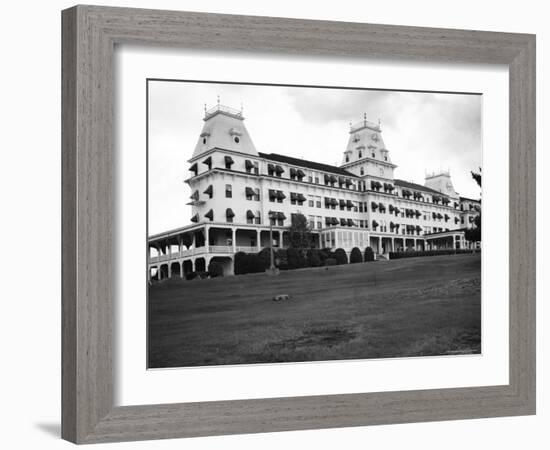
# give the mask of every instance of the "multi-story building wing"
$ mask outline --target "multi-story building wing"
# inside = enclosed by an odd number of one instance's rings
[[[233,256],[237,251],[256,252],[270,245],[270,231],[274,246],[282,247],[294,214],[305,215],[319,248],[343,248],[349,253],[354,246],[363,250],[369,245],[380,258],[392,251],[412,249],[465,248],[469,245],[464,238],[464,229],[473,226],[473,218],[480,212],[481,202],[459,196],[455,191],[448,172],[428,175],[424,186],[393,178],[396,165],[391,162],[389,151],[385,146],[380,125],[366,119],[350,127],[348,143],[339,167],[273,153],[258,152],[245,126],[242,112],[219,104],[205,112],[203,128],[190,160],[189,177],[185,180],[190,189],[191,224],[149,237],[149,273],[159,277],[179,275],[195,270],[205,270],[212,258],[222,263],[227,274],[233,273]]]

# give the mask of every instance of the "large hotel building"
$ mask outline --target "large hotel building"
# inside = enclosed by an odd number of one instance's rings
[[[395,166],[383,141],[380,124],[364,120],[350,127],[349,139],[339,167],[273,153],[266,154],[257,151],[245,126],[242,112],[219,104],[204,113],[204,125],[189,163],[189,176],[185,181],[190,187],[191,224],[148,237],[148,272],[150,277],[159,278],[181,276],[191,271],[205,270],[212,259],[222,263],[226,275],[233,273],[233,259],[236,252],[257,252],[269,245],[271,224],[275,247],[283,247],[293,214],[301,213],[307,218],[319,248],[342,248],[349,253],[354,246],[363,251],[369,245],[378,258],[385,258],[390,251],[423,250],[449,248],[471,248],[472,244],[465,240],[464,229],[473,226],[481,207],[480,201],[462,197],[454,190],[449,171],[426,176],[425,184],[421,185],[393,178]]]

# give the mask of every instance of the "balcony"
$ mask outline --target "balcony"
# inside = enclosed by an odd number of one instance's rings
[[[260,252],[261,248],[256,246],[236,246],[236,247],[224,245],[211,245],[180,251],[182,252],[173,252],[169,254],[155,256],[149,257],[149,263],[151,264],[171,261],[198,255],[213,254],[233,254],[237,252],[254,253]]]

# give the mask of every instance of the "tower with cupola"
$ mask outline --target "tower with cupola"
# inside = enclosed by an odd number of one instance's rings
[[[386,147],[383,139],[380,121],[376,123],[367,120],[366,113],[361,121],[355,124],[350,124],[349,137],[347,145],[345,149],[341,166],[344,169],[363,179],[365,183],[372,181],[378,181],[393,182],[394,170],[397,166],[392,163],[390,158],[389,151]]]

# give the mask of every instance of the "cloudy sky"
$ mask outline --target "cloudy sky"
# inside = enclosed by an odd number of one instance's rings
[[[394,177],[423,184],[425,173],[449,168],[455,189],[463,196],[479,199],[479,189],[470,176],[470,171],[481,167],[481,96],[475,95],[291,87],[179,82],[151,81],[149,85],[149,233],[152,234],[190,224],[191,207],[186,205],[189,200],[190,188],[182,181],[189,176],[187,161],[191,156],[203,125],[204,103],[208,108],[216,104],[218,94],[222,104],[237,108],[243,105],[246,127],[258,151],[268,153],[273,152],[339,166],[348,140],[349,124],[361,121],[365,112],[368,120],[375,122],[381,120],[383,138],[393,163],[397,165]]]

